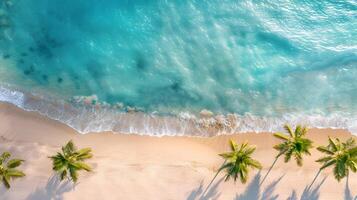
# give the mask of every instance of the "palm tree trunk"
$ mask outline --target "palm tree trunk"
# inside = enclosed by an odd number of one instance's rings
[[[223,165],[226,165],[224,164],[228,161],[226,159],[222,164],[221,166],[217,171],[215,175],[209,184],[206,188],[204,192],[202,193],[201,197],[204,197],[205,194],[208,190],[216,178],[220,172],[222,170],[220,170]]]
[[[308,192],[309,191],[316,180],[320,173],[321,173],[322,170],[321,167],[315,176],[312,182],[308,188]]]
[[[349,188],[349,172],[347,173],[346,182],[346,188]]]
[[[265,180],[270,172],[271,172],[272,169],[276,163],[278,159],[282,154],[280,154],[277,156],[276,157],[274,161],[266,174],[260,184],[261,186]]]

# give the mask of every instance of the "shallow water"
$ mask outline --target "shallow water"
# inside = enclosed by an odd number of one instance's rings
[[[239,125],[235,131],[252,131],[275,130],[285,122],[309,124],[315,126],[353,129],[357,108],[357,2],[352,0],[348,1],[264,1],[201,0],[141,1],[108,0],[104,2],[92,0],[51,0],[26,0],[8,1],[2,0],[0,14],[0,83],[2,87],[0,100],[14,103],[23,108],[35,110],[66,123],[83,132],[106,130],[141,133],[158,132],[162,135],[192,134],[192,130],[187,132],[182,127],[182,118],[196,118],[201,109],[208,109],[217,114],[235,114],[236,118],[250,121]],[[180,117],[170,126],[139,120],[123,129],[123,120],[117,117],[134,107],[145,115],[173,116]],[[24,95],[40,96],[41,103],[22,99],[21,105],[8,95],[9,88],[15,89]],[[93,96],[87,99],[95,108],[79,106],[77,101],[86,99],[75,96]],[[72,106],[75,112],[64,110],[64,105]],[[89,118],[85,113],[92,113]]]

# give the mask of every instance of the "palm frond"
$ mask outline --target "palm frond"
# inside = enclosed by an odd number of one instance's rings
[[[337,141],[338,143],[338,139],[336,139],[336,142],[331,139],[330,137],[328,138],[329,142],[329,147],[331,147],[332,151],[337,151],[338,148],[336,143]]]
[[[301,154],[297,153],[296,152],[294,156],[298,166],[302,166],[303,164],[303,160]]]
[[[92,170],[91,167],[83,162],[77,162],[69,164],[73,166],[74,166],[78,169],[81,170],[82,169],[87,171],[91,171]]]
[[[339,181],[344,177],[346,176],[346,165],[342,162],[337,162],[334,169],[334,174],[335,178]]]
[[[237,153],[233,152],[228,152],[219,154],[218,155],[224,158],[225,159],[229,159],[233,158],[233,156]]]
[[[6,175],[13,178],[14,177],[24,177],[25,175],[25,173],[21,171],[13,169],[8,169],[6,174],[8,174]]]
[[[353,147],[353,149],[351,146],[349,150],[348,148],[348,152],[350,156],[355,157],[357,156],[357,147]]]
[[[351,148],[356,146],[356,142],[354,138],[350,138],[345,142],[344,146],[345,144],[345,148]]]
[[[7,167],[10,168],[15,168],[21,165],[24,160],[18,159],[11,159],[13,160],[9,160],[7,163]]]
[[[244,151],[248,145],[248,144],[249,143],[246,142],[242,143],[240,147],[240,151]]]
[[[240,180],[243,184],[247,182],[248,177],[247,170],[245,170],[242,168],[239,172],[240,176]]]
[[[250,146],[252,147],[246,147],[248,148],[244,149],[243,154],[247,155],[248,156],[252,154],[252,152],[253,154],[256,149],[256,147],[254,146]]]
[[[302,134],[302,129],[301,125],[297,125],[294,132],[295,133],[295,137],[300,137]]]
[[[67,177],[67,170],[58,171],[60,172],[60,179],[63,180]]]
[[[305,126],[304,126],[301,131],[301,136],[305,136],[307,133],[308,132],[308,128]]]
[[[6,176],[2,176],[2,179],[3,183],[8,190],[11,186],[10,185],[10,178],[9,177],[5,175]]]
[[[76,168],[74,167],[69,167],[69,172],[71,177],[73,181],[73,182],[77,182],[78,178],[78,173]]]
[[[287,123],[285,126],[284,124],[284,129],[289,133],[290,137],[295,137],[295,135],[291,128]]]
[[[91,153],[92,149],[90,148],[84,148],[77,151],[77,155],[78,153],[77,157],[79,160],[83,160],[91,158],[93,155]]]
[[[237,149],[237,145],[235,141],[234,140],[230,140],[230,145],[231,151],[236,151]]]
[[[290,138],[288,138],[290,137],[282,133],[277,132],[279,133],[274,133],[274,136],[279,139],[286,140],[284,141],[289,141]]]
[[[324,163],[333,159],[333,157],[331,156],[325,156],[327,157],[323,157],[315,161],[317,162]]]
[[[285,163],[289,162],[293,153],[293,149],[290,149],[286,151],[284,155],[285,155],[284,160]]]
[[[317,147],[317,150],[323,153],[325,153],[329,155],[333,155],[335,153],[331,150],[329,150],[329,148],[324,146],[321,146]]]
[[[11,155],[9,152],[3,152],[0,157],[0,164],[1,164],[7,160]]]
[[[286,153],[286,152],[289,148],[289,143],[285,142],[283,143],[281,143],[274,146],[273,148],[277,150],[278,151],[279,151],[278,155],[276,156],[279,156]]]
[[[348,163],[349,168],[350,166],[351,171],[355,172],[353,173],[357,172],[357,159],[356,161],[352,161]]]
[[[327,162],[320,168],[321,170],[326,168],[336,163],[336,160],[331,160]]]
[[[247,159],[247,161],[248,165],[252,166],[254,168],[258,169],[262,169],[262,166],[260,162],[256,160],[252,159]]]

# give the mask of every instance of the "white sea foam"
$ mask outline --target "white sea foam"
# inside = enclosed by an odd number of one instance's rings
[[[287,123],[294,124],[302,124],[310,127],[323,128],[336,128],[347,129],[353,133],[357,133],[357,118],[346,115],[342,113],[334,113],[329,115],[315,114],[308,115],[296,113],[290,114],[286,114],[281,117],[261,117],[248,114],[244,115],[231,114],[225,115],[217,115],[213,117],[204,117],[200,118],[193,114],[183,112],[176,116],[161,116],[156,114],[152,114],[139,112],[125,112],[119,111],[107,106],[86,106],[82,104],[73,104],[52,98],[37,96],[19,91],[0,86],[0,101],[10,103],[28,111],[35,111],[52,119],[57,120],[73,128],[83,134],[91,132],[113,131],[117,133],[146,135],[155,136],[209,136],[248,132],[269,132],[280,131],[283,124]]]

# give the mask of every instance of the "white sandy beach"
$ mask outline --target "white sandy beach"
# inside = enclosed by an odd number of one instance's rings
[[[7,191],[1,186],[0,199],[22,200],[63,199],[144,200],[183,200],[206,199],[238,200],[271,199],[310,199],[333,200],[344,199],[352,200],[357,194],[357,174],[351,174],[349,181],[349,187],[346,187],[346,178],[339,183],[334,179],[330,169],[323,172],[310,192],[304,190],[311,182],[318,169],[319,165],[313,161],[322,155],[314,150],[313,155],[305,160],[303,167],[297,167],[294,162],[286,164],[280,159],[264,184],[260,187],[258,183],[261,175],[256,171],[252,171],[249,182],[245,185],[231,181],[225,182],[219,177],[205,198],[201,198],[202,191],[214,175],[222,160],[217,154],[228,149],[228,139],[233,138],[239,142],[247,141],[258,146],[254,157],[261,161],[264,167],[260,174],[264,175],[274,159],[276,152],[271,147],[278,141],[272,137],[272,133],[251,133],[237,134],[233,136],[221,136],[210,138],[162,137],[163,138],[107,133],[97,133],[82,135],[67,126],[34,113],[23,111],[11,105],[5,104],[0,104],[0,151],[10,151],[13,156],[27,160],[20,168],[26,173],[26,177],[12,182],[12,188]],[[67,182],[59,183],[52,175],[51,163],[47,156],[54,154],[66,142],[71,139],[75,141],[78,147],[92,147],[95,156],[88,162],[94,167],[93,173],[81,173],[79,183],[75,186]],[[352,135],[345,130],[313,129],[309,132],[309,137],[313,139],[316,146],[325,144],[328,136],[346,139]]]

